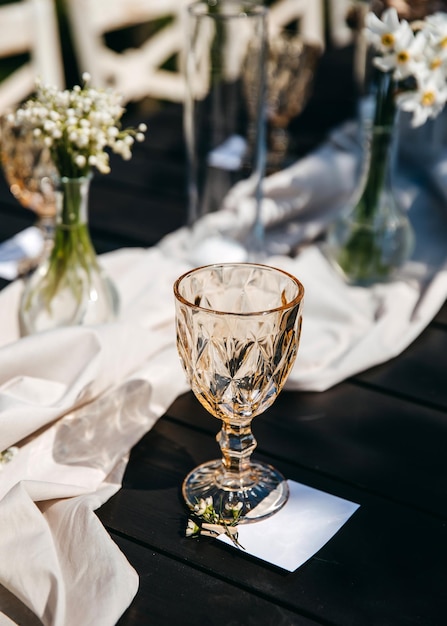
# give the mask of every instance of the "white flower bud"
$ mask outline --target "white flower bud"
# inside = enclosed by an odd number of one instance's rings
[[[87,134],[83,133],[78,133],[77,136],[76,143],[78,147],[83,148],[87,146],[89,142],[89,139]]]
[[[75,158],[75,164],[80,168],[84,168],[87,162],[85,156],[78,154]]]
[[[187,537],[190,537],[195,535],[199,532],[200,528],[199,527],[193,520],[189,519],[185,533]]]

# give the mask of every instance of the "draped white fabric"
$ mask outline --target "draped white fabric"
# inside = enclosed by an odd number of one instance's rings
[[[93,512],[120,488],[129,450],[152,426],[179,394],[187,389],[176,352],[171,286],[181,267],[162,258],[159,252],[135,250],[116,253],[104,261],[118,280],[123,301],[123,321],[95,328],[73,327],[18,339],[16,314],[21,284],[15,283],[0,294],[2,314],[0,360],[0,450],[18,442],[20,450],[11,462],[0,467],[0,611],[16,624],[32,623],[23,605],[32,609],[44,624],[57,626],[114,625],[138,589],[138,577]],[[11,593],[19,602],[7,601]]]
[[[136,574],[92,512],[119,489],[130,448],[148,431],[179,394],[188,390],[175,348],[173,281],[190,266],[181,256],[189,233],[181,229],[151,249],[125,249],[103,256],[101,261],[117,283],[123,305],[119,322],[92,328],[65,328],[19,339],[17,309],[22,284],[18,280],[0,293],[0,451],[17,443],[19,451],[12,461],[0,468],[0,624],[32,623],[27,607],[47,626],[113,625],[131,601],[139,585]],[[349,287],[332,270],[316,243],[295,256],[285,255],[304,239],[313,239],[345,201],[351,189],[358,156],[338,140],[266,181],[265,215],[268,215],[269,264],[280,266],[299,277],[306,289],[302,340],[298,358],[287,385],[289,389],[324,390],[351,375],[391,358],[406,348],[437,313],[447,296],[447,215],[441,197],[426,193],[410,172],[400,182],[401,200],[406,203],[417,232],[417,251],[392,283],[367,288]],[[216,219],[239,223],[250,197],[239,189],[238,200]],[[442,167],[429,170],[441,189],[444,178]]]

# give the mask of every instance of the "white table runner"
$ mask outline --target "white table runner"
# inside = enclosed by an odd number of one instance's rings
[[[116,281],[122,300],[121,320],[116,323],[95,328],[67,328],[19,339],[16,311],[22,283],[16,282],[0,293],[0,450],[19,442],[19,453],[0,473],[0,598],[12,594],[35,612],[46,626],[113,625],[131,601],[138,587],[137,576],[92,512],[119,489],[129,450],[178,396],[187,389],[175,347],[173,281],[190,266],[177,257],[186,231],[178,231],[152,249],[125,249],[101,257],[104,265]],[[443,203],[422,191],[409,179],[404,187],[419,242],[413,260],[405,265],[395,282],[366,289],[346,286],[329,266],[317,246],[312,245],[295,258],[276,254],[265,260],[299,276],[306,288],[302,344],[287,386],[292,389],[323,390],[353,374],[395,356],[409,345],[437,313],[447,296],[447,215]],[[278,194],[287,201],[286,183],[292,196],[294,180],[304,189],[308,168],[320,168],[321,181],[337,161],[341,168],[333,181],[341,180],[342,188],[333,192],[341,202],[348,186],[345,177],[353,173],[353,157],[337,142],[282,173],[280,188],[271,183],[273,208]],[[313,201],[321,203],[321,184],[316,199],[309,188],[306,195],[307,219],[303,213],[304,232],[314,235],[322,217],[308,209]],[[299,231],[299,213],[282,220],[288,234]],[[21,623],[1,604],[0,624]],[[433,170],[441,188],[445,175],[440,168]]]

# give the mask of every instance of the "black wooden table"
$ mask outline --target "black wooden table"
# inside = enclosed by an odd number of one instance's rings
[[[179,488],[185,475],[199,463],[219,456],[215,436],[219,426],[189,393],[178,398],[156,425],[132,450],[122,489],[98,511],[100,519],[141,577],[138,594],[119,622],[120,626],[246,626],[250,625],[351,626],[442,626],[447,623],[447,307],[400,357],[344,382],[324,393],[282,393],[274,405],[254,422],[253,429],[259,444],[254,456],[272,463],[288,478],[361,504],[359,509],[320,551],[292,574],[213,540],[185,538],[186,514]],[[131,162],[113,161],[112,175],[94,178],[91,195],[91,230],[98,253],[126,246],[149,246],[185,222],[185,196],[183,146],[180,111],[173,105],[149,122],[148,140],[137,148]],[[17,206],[2,180],[0,187],[0,240],[9,237],[34,221],[32,214]]]

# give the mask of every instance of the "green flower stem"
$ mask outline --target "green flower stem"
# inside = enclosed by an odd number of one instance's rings
[[[212,496],[205,499],[199,499],[194,507],[193,514],[193,518],[188,520],[186,536],[191,537],[197,537],[201,535],[215,538],[224,533],[233,543],[237,548],[246,549],[239,543],[237,525],[241,518],[242,502],[237,503],[233,506],[226,506],[227,514],[231,514],[232,519],[229,521],[224,517],[221,504],[218,512],[214,507]]]
[[[44,299],[46,306],[50,309],[51,301],[63,284],[71,290],[76,299],[81,299],[83,290],[90,277],[91,271],[98,269],[97,258],[90,237],[87,221],[87,198],[90,181],[88,178],[72,179],[62,178],[61,186],[61,206],[55,229],[54,244],[48,261],[49,265],[43,288]]]
[[[370,134],[369,156],[366,162],[361,185],[361,192],[349,220],[351,233],[348,239],[339,252],[337,262],[350,282],[367,284],[376,280],[386,278],[393,269],[393,264],[383,259],[383,238],[385,234],[386,223],[377,218],[383,209],[381,205],[381,198],[391,166],[390,157],[392,136],[396,110],[394,101],[395,85],[392,76],[388,73],[379,72],[377,86],[375,115],[372,126],[369,130]]]
[[[378,78],[375,115],[371,130],[369,159],[366,165],[366,174],[363,191],[358,204],[357,216],[367,219],[374,217],[378,204],[381,191],[384,185],[389,165],[389,151],[396,111],[394,101],[394,95],[395,87],[391,74],[380,72]]]
[[[88,205],[90,177],[82,177],[73,179],[63,177],[59,182],[59,187],[56,193],[57,212],[53,248],[41,264],[25,283],[19,310],[19,321],[21,333],[25,335],[67,325],[103,323],[114,319],[118,310],[118,295],[112,283],[100,266],[90,238],[88,224]]]

